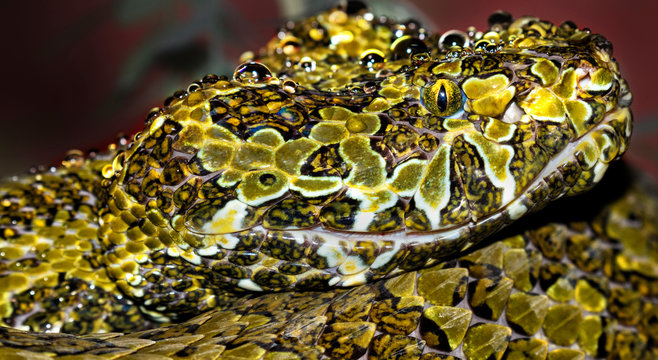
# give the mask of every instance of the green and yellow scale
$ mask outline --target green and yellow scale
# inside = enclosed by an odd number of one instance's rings
[[[658,200],[641,185],[627,181],[602,187],[604,193],[542,208],[557,198],[584,193],[600,181],[611,162],[625,153],[631,132],[630,92],[615,63],[609,41],[567,22],[559,26],[531,17],[515,19],[503,12],[491,15],[487,31],[431,33],[415,22],[398,23],[350,4],[283,27],[259,54],[245,53],[232,78],[210,75],[177,93],[147,115],[145,130],[94,155],[72,151],[58,168],[9,179],[0,185],[0,324],[0,358],[133,359],[509,359],[658,358]]]

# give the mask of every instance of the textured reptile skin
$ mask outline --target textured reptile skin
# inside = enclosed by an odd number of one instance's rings
[[[148,114],[144,130],[96,155],[71,152],[59,168],[10,179],[0,185],[0,321],[0,355],[21,358],[111,358],[286,359],[291,358],[506,359],[658,358],[658,203],[647,187],[629,179],[599,187],[594,195],[543,207],[560,197],[579,194],[596,186],[611,163],[625,152],[631,132],[630,94],[605,39],[567,22],[559,26],[529,17],[514,20],[508,13],[493,13],[488,30],[432,34],[415,22],[396,23],[352,4],[285,26],[259,54],[246,53],[232,78],[209,75],[179,92]]]

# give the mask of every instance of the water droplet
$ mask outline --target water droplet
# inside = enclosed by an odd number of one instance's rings
[[[217,75],[213,74],[208,74],[203,77],[202,82],[210,85],[216,83],[219,79]]]
[[[146,117],[145,123],[148,125],[149,124],[160,114],[161,110],[161,109],[157,107],[153,107],[148,113]]]
[[[297,84],[295,81],[288,79],[286,79],[282,84],[282,86],[283,90],[289,93],[295,93],[298,85]]]
[[[353,41],[354,39],[354,35],[351,31],[347,30],[344,30],[333,36],[332,36],[330,40],[331,44],[336,45],[343,43],[349,43]]]
[[[172,96],[167,97],[164,101],[164,103],[163,103],[165,107],[167,107],[172,103],[175,98]]]
[[[117,137],[117,141],[116,139],[117,144],[121,146],[125,146],[127,145],[129,141],[129,137],[126,135],[122,133],[120,133]]]
[[[240,55],[239,58],[239,62],[242,63],[252,62],[255,57],[255,53],[252,51],[246,51]]]
[[[564,21],[559,27],[564,30],[572,32],[578,29],[578,26],[573,21],[567,20],[568,21]]]
[[[82,151],[75,149],[68,151],[63,161],[62,160],[62,165],[66,168],[77,168],[81,166],[84,162],[84,154]]]
[[[385,56],[383,52],[379,50],[375,49],[370,49],[363,52],[359,64],[367,68],[371,69],[377,65],[383,63],[385,60]]]
[[[322,42],[325,37],[327,33],[327,31],[322,26],[318,24],[314,24],[313,28],[309,30],[308,37],[312,40],[316,42]]]
[[[458,46],[454,46],[447,49],[446,58],[457,58],[461,56],[463,48],[462,48]]]
[[[272,78],[272,74],[270,70],[264,65],[260,63],[254,62],[248,62],[242,64],[237,67],[235,71],[233,76],[234,80],[240,82],[244,84],[254,84],[264,82]]]
[[[450,48],[455,46],[462,47],[466,47],[468,38],[466,34],[460,31],[456,30],[450,30],[445,33],[441,36],[439,40],[439,44],[440,48],[446,51]]]
[[[486,52],[486,47],[491,44],[490,43],[488,40],[480,40],[475,43],[474,48],[475,53],[481,53]]]
[[[499,51],[501,47],[500,46],[493,43],[487,45],[485,50],[486,50],[487,53],[495,53]]]
[[[344,9],[347,14],[352,15],[357,14],[364,11],[367,11],[368,9],[367,5],[360,1],[356,0],[349,0],[345,6]]]
[[[429,52],[427,45],[421,40],[410,36],[404,36],[395,40],[391,46],[392,56],[392,60],[409,59],[413,54]]]
[[[430,61],[431,57],[429,53],[430,52],[423,52],[421,53],[417,53],[413,55],[412,54],[411,61],[412,65],[417,66],[419,66],[424,63]]]
[[[384,78],[390,76],[394,74],[392,70],[388,69],[380,69],[375,75],[376,78]]]
[[[488,23],[490,27],[492,27],[497,24],[501,25],[504,27],[506,27],[513,22],[513,18],[511,14],[507,12],[499,10],[490,15],[488,19]]]
[[[343,24],[348,21],[348,16],[344,11],[336,9],[330,13],[328,17],[328,21],[332,24],[339,25]]]
[[[288,36],[281,40],[280,45],[278,51],[286,55],[291,55],[299,51],[299,50],[301,46],[301,41],[297,38],[293,36]]]
[[[101,172],[103,177],[108,179],[112,177],[114,173],[113,168],[111,164],[107,164],[102,168]]]
[[[366,94],[370,94],[375,92],[377,89],[377,85],[375,82],[371,81],[365,83],[363,89]]]
[[[195,82],[195,83],[190,84],[187,89],[186,88],[187,93],[191,93],[197,91],[201,88],[201,85],[199,83]]]
[[[303,57],[298,64],[299,68],[305,70],[303,71],[310,72],[315,71],[316,67],[316,63],[312,58],[308,57]]]

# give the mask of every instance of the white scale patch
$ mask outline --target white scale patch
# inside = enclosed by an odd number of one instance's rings
[[[216,255],[219,251],[219,249],[217,245],[212,245],[207,247],[198,249],[196,251],[197,254],[201,256],[207,257]]]
[[[235,236],[231,234],[225,234],[227,235],[222,235],[215,237],[215,240],[218,245],[224,249],[226,249],[231,250],[235,248],[239,242],[239,239]]]
[[[140,264],[143,264],[149,261],[149,257],[147,254],[141,253],[140,254],[136,254],[134,258],[135,261]]]
[[[131,293],[132,293],[134,297],[140,298],[144,296],[144,290],[141,288],[137,288],[139,289],[133,289]],[[135,284],[130,284],[133,285]]]
[[[301,230],[296,230],[294,231],[287,231],[283,233],[286,240],[293,240],[299,245],[303,245],[307,240],[309,235],[307,231]]]
[[[393,248],[386,251],[377,256],[373,262],[370,267],[373,269],[377,269],[389,263],[392,258],[400,251],[401,245],[401,241],[393,241]]]
[[[342,274],[347,275],[356,274],[364,271],[368,268],[368,264],[364,263],[360,256],[350,255],[346,259],[338,268],[338,272]]]
[[[368,227],[374,220],[376,213],[359,211],[355,216],[353,225],[350,230],[358,232],[362,231],[364,232],[368,230]]]
[[[597,162],[597,163],[594,167],[594,180],[593,178],[594,183],[598,183],[601,179],[605,173],[609,165],[602,162]]]
[[[187,251],[183,253],[182,252],[181,257],[190,263],[194,265],[201,265],[201,257],[193,252],[191,251]]]
[[[172,246],[167,249],[167,255],[171,257],[179,257],[180,255],[180,250],[176,247]]]
[[[336,277],[332,277],[328,282],[329,287],[330,286],[334,286],[339,283],[339,282],[341,279],[342,278],[338,276],[334,276]]]
[[[263,291],[263,288],[254,282],[250,279],[242,279],[238,281],[237,286],[246,290],[253,291]]]
[[[524,195],[511,202],[508,206],[507,209],[509,217],[513,220],[517,220],[518,219],[525,214],[528,210],[528,208],[523,204],[523,200],[526,199],[525,195]]]
[[[128,279],[128,283],[133,286],[137,286],[141,283],[143,279],[142,276],[137,274],[138,275],[133,275]]]
[[[347,256],[344,252],[344,249],[340,245],[340,243],[337,238],[332,238],[326,235],[321,236],[326,241],[317,250],[317,254],[325,258],[329,267],[336,267],[341,265],[345,261]]]
[[[356,213],[354,224],[351,230],[354,231],[367,231],[370,224],[371,224],[378,212],[388,209],[396,204],[398,199],[397,195],[393,192],[385,188],[379,191],[367,192],[354,188],[349,188],[345,195],[351,198],[360,201],[360,211]]]
[[[204,224],[202,228],[202,232],[208,234],[221,234],[235,232],[243,229],[243,222],[247,214],[248,205],[238,200],[231,200],[222,208],[216,211],[211,221]]]
[[[360,285],[367,283],[366,275],[365,272],[361,272],[361,273],[344,276],[342,281],[341,286],[348,287]]]

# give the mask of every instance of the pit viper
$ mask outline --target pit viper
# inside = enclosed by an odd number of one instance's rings
[[[655,192],[613,162],[627,150],[631,133],[631,94],[612,55],[612,45],[603,37],[568,21],[558,25],[529,16],[516,19],[504,11],[491,14],[485,32],[472,28],[433,33],[415,21],[400,22],[373,14],[355,1],[300,21],[285,23],[262,51],[244,53],[233,76],[206,75],[148,113],[143,131],[94,153],[69,152],[60,165],[3,180],[0,192],[0,358],[21,359],[579,359],[658,359],[658,203]],[[603,176],[610,165],[616,174]]]

